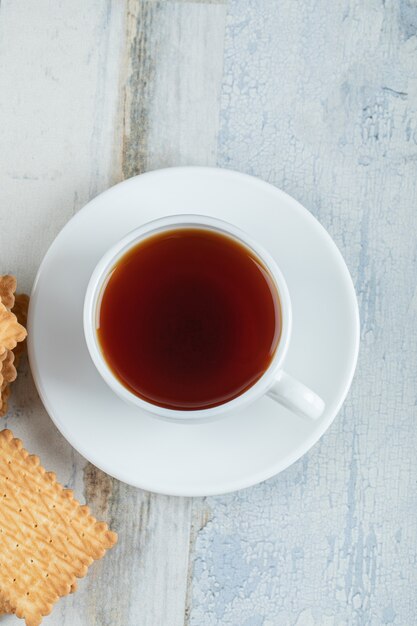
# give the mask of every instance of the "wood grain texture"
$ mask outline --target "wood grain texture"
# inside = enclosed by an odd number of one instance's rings
[[[1,264],[20,277],[20,288],[26,291],[30,288],[41,259],[57,233],[73,214],[93,196],[113,182],[114,121],[118,99],[117,84],[119,73],[122,13],[118,2],[78,1],[71,3],[42,0],[37,11],[32,11],[28,3],[3,0],[0,10],[0,113],[2,121],[2,149],[0,155],[1,219]]]
[[[169,2],[145,2],[127,1],[125,59],[122,68],[121,113],[121,160],[123,178],[154,168],[184,163],[215,164],[223,61],[223,43],[226,13],[223,6]],[[87,581],[89,596],[88,606],[90,623],[126,626],[183,626],[189,598],[190,575],[189,550],[206,516],[204,507],[198,500],[194,505],[190,499],[166,497],[141,491],[112,480],[89,465],[84,474],[86,494],[104,513],[107,509],[120,536],[118,550],[108,561],[106,569]],[[115,571],[118,575],[116,588],[121,596],[108,598],[108,589],[112,587]],[[203,129],[200,123],[201,119],[206,121]]]
[[[269,3],[268,1],[231,1],[226,36],[218,164],[256,174],[291,193],[316,215],[336,240],[353,274],[360,303],[362,343],[358,370],[350,396],[331,429],[307,456],[276,478],[245,492],[207,500],[213,516],[196,541],[191,616],[191,626],[235,625],[258,626],[408,625],[417,623],[417,585],[416,472],[416,300],[417,268],[416,248],[417,147],[416,124],[417,102],[417,6],[415,2],[314,1]]]
[[[182,3],[193,4],[227,4],[229,0],[141,0],[150,3],[168,3],[172,2],[176,4]]]
[[[139,2],[132,0],[128,2],[126,60],[126,75],[123,102],[123,177],[129,177],[144,171],[172,165],[213,165],[216,161],[220,95],[223,61],[223,45],[226,11],[223,5],[214,6],[202,3],[154,2]]]
[[[40,262],[52,241],[69,218],[93,196],[115,182],[120,149],[115,142],[121,58],[123,49],[125,11],[119,1],[75,0],[69,4],[59,0],[43,0],[34,7],[33,3],[2,0],[0,7],[0,114],[2,122],[0,161],[0,267],[18,277],[18,290],[29,292]],[[74,489],[78,498],[83,499],[83,468],[86,462],[68,444],[53,425],[38,397],[24,357],[17,380],[13,385],[11,408],[7,418],[0,420],[0,428],[10,427],[16,435],[22,438],[29,450],[39,455],[47,468],[55,471],[63,484]],[[79,585],[76,603],[72,595],[59,602],[52,615],[44,620],[45,624],[64,626],[83,626],[92,622],[87,619],[90,596],[83,580]],[[13,616],[1,617],[2,626],[23,623]],[[92,577],[100,572],[104,564],[100,562],[91,571]]]
[[[21,290],[29,290],[42,256],[61,227],[89,198],[119,179],[160,166],[182,164],[216,164],[256,174],[293,194],[317,216],[337,242],[354,277],[361,307],[362,347],[357,375],[348,400],[329,432],[310,453],[279,476],[253,488],[227,496],[191,500],[153,495],[120,484],[84,461],[57,432],[38,399],[26,363],[16,383],[7,424],[69,486],[119,532],[119,544],[80,584],[78,593],[63,600],[43,623],[52,626],[362,626],[411,626],[417,622],[416,429],[417,215],[417,7],[414,0],[280,0],[181,1],[167,0],[87,0],[31,2],[3,0],[0,6],[0,113],[3,129],[0,156],[0,271],[17,274]],[[20,624],[9,615],[0,621],[7,626]]]
[[[114,182],[152,167],[189,162],[191,147],[199,142],[194,161],[215,164],[226,11],[222,3],[142,2],[110,3],[103,5],[92,0],[86,4],[64,8],[64,3],[45,2],[40,12],[27,28],[28,46],[18,55],[11,44],[30,8],[3,2],[0,13],[2,73],[0,82],[11,101],[3,100],[3,115],[10,120],[10,135],[6,136],[9,154],[0,159],[0,174],[3,178],[1,252],[3,265],[18,275],[20,284],[29,289],[41,257],[64,223],[91,197]],[[12,422],[14,430],[42,457],[44,464],[56,470],[61,480],[83,495],[96,514],[108,520],[119,533],[119,543],[112,556],[96,564],[87,580],[81,582],[77,594],[64,599],[44,622],[69,626],[89,624],[175,626],[184,624],[189,576],[189,545],[196,537],[199,506],[192,513],[192,500],[157,496],[120,484],[84,461],[59,435],[44,412],[26,367],[16,384],[11,414],[5,424]],[[16,209],[7,223],[7,198],[12,198]],[[29,201],[32,221],[29,228],[24,218]],[[20,77],[18,94],[9,64]],[[170,151],[160,150],[166,136]],[[206,119],[203,132],[199,131],[199,119]],[[27,174],[29,165],[36,168],[36,175]],[[18,166],[16,173],[9,168],[14,160]],[[5,623],[15,623],[15,617],[6,617]],[[36,143],[36,157],[28,148]],[[16,117],[14,100],[21,106]],[[55,69],[51,81],[49,64]],[[30,53],[32,66],[26,68]],[[56,169],[47,174],[53,163]]]
[[[18,291],[30,291],[39,263],[55,236],[70,217],[91,197],[111,184],[114,165],[114,130],[117,106],[119,71],[124,14],[119,8],[119,3],[77,0],[70,5],[61,1],[43,0],[32,13],[30,3],[3,0],[0,7],[0,113],[2,121],[2,149],[0,153],[0,266],[18,277]],[[1,426],[9,424],[13,431],[41,456],[45,466],[56,469],[59,479],[82,496],[82,467],[84,462],[56,431],[38,398],[25,362],[12,393],[12,410]]]

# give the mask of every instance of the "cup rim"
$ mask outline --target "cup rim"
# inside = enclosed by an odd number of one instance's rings
[[[113,392],[124,400],[157,417],[168,420],[185,422],[202,421],[217,417],[230,411],[242,408],[263,396],[273,384],[287,353],[292,329],[292,309],[288,288],[284,277],[275,260],[264,247],[243,231],[229,222],[200,214],[179,214],[152,220],[128,233],[105,252],[93,270],[87,288],[84,301],[83,318],[84,335],[90,356],[98,372]],[[199,228],[213,230],[236,239],[252,250],[260,259],[266,267],[274,280],[278,293],[281,309],[281,333],[278,345],[269,367],[251,387],[236,397],[215,407],[187,410],[169,409],[147,401],[137,396],[123,385],[113,373],[107,363],[99,345],[96,329],[97,312],[105,284],[112,270],[121,258],[141,241],[166,230],[172,230],[182,227]]]

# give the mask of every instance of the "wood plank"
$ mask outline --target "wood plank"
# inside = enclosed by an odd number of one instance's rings
[[[19,291],[30,291],[39,263],[55,236],[72,215],[94,195],[112,183],[114,164],[114,141],[111,129],[116,118],[119,72],[124,15],[117,2],[104,4],[98,0],[75,0],[71,5],[53,0],[43,0],[34,12],[32,3],[3,0],[0,9],[0,113],[2,121],[2,149],[0,153],[0,265],[2,273],[11,272],[17,276]],[[9,427],[40,455],[46,467],[55,469],[61,481],[73,487],[82,496],[82,468],[85,463],[56,430],[37,396],[27,365],[23,364],[23,370],[13,388],[11,414],[0,424]]]
[[[0,155],[0,271],[16,274],[19,290],[30,291],[40,261],[56,235],[72,215],[92,197],[113,183],[115,166],[119,151],[114,153],[114,132],[119,93],[118,89],[123,42],[125,12],[119,1],[75,0],[70,3],[53,0],[43,0],[35,5],[28,1],[3,0],[0,7],[0,114],[2,121],[2,148]],[[0,428],[7,427],[24,440],[28,449],[40,456],[45,467],[56,472],[61,482],[75,489],[77,496],[83,500],[83,468],[86,461],[73,450],[53,425],[38,397],[25,358],[18,379],[13,386],[11,409],[7,417],[1,421]],[[78,595],[63,599],[44,623],[73,626],[85,623],[89,599],[82,581]],[[22,624],[16,617],[2,618],[2,624]]]
[[[118,96],[117,86],[121,49],[121,35],[124,16],[118,2],[76,1],[70,6],[66,3],[43,0],[36,12],[27,1],[17,3],[4,0],[0,12],[0,92],[0,113],[3,123],[0,159],[0,180],[2,213],[0,258],[3,270],[10,270],[18,275],[21,287],[29,289],[41,259],[55,236],[70,217],[94,195],[113,183],[114,158],[113,151],[113,132]]]
[[[140,2],[130,0],[127,4],[125,65],[121,98],[121,150],[122,176],[127,177],[158,167],[188,163],[216,163],[216,154],[219,104],[223,58],[223,40],[226,14],[224,5]],[[110,554],[105,568],[97,567],[98,575],[87,580],[89,600],[88,607],[91,622],[106,625],[183,626],[186,607],[190,567],[188,556],[190,542],[194,542],[196,513],[192,508],[192,500],[147,493],[114,481],[98,470],[88,465],[84,478],[87,499],[104,515],[107,510],[120,537],[119,548]],[[114,586],[115,572],[118,581],[116,586],[118,597],[108,598],[109,590]],[[108,495],[95,501],[95,493]],[[198,500],[194,509],[199,512]]]
[[[342,1],[269,2],[245,0],[230,3],[226,37],[218,164],[261,176],[294,195],[316,215],[334,237],[344,255],[355,280],[361,308],[362,344],[358,370],[350,396],[331,429],[308,455],[279,476],[259,486],[233,495],[208,499],[213,518],[197,536],[190,620],[190,626],[230,625],[259,626],[405,625],[415,623],[417,613],[416,586],[417,533],[415,525],[417,458],[415,383],[417,308],[416,208],[417,186],[416,135],[417,93],[416,36],[417,14],[414,3]]]
[[[139,490],[114,480],[89,464],[86,468],[84,476],[87,500],[98,515],[112,520],[112,526],[119,530],[119,542],[117,548],[107,555],[106,562],[98,566],[86,582],[88,622],[105,626],[119,626],[139,624],[145,626],[168,624],[175,626],[183,623],[188,561],[191,500],[157,495]]]
[[[179,3],[196,4],[227,4],[229,0],[143,0],[141,1],[146,1],[149,3],[169,3],[173,2],[177,4]]]
[[[172,165],[191,164],[214,164],[216,160],[218,122],[223,56],[223,43],[226,14],[226,6],[218,5],[148,2],[138,2],[131,0],[128,4],[127,35],[126,84],[123,107],[123,176],[128,177],[146,170]]]
[[[167,115],[174,125],[177,112],[182,113],[181,129],[169,137],[171,165],[185,161],[196,135],[197,120],[203,115],[208,118],[200,137],[203,147],[211,146],[206,162],[214,163],[222,66],[222,43],[225,15],[224,7],[205,5],[130,3],[98,3],[91,0],[70,8],[61,3],[44,2],[31,21],[26,20],[28,5],[3,2],[0,15],[0,56],[3,62],[0,77],[3,119],[10,120],[5,138],[8,151],[0,156],[2,206],[14,207],[9,220],[2,210],[1,245],[2,270],[17,273],[21,288],[29,289],[40,260],[60,228],[89,198],[124,176],[169,163],[166,156],[158,163],[162,131],[158,131],[159,115]],[[64,483],[74,488],[81,499],[84,495],[96,514],[110,520],[120,533],[120,544],[103,563],[96,563],[89,577],[80,583],[78,593],[61,601],[47,622],[71,626],[83,624],[184,624],[191,517],[191,501],[148,494],[118,483],[88,464],[68,445],[52,425],[39,401],[26,365],[15,386],[11,413],[3,425],[12,427],[43,460],[46,466],[54,469]],[[165,98],[164,88],[173,93],[164,112],[157,98]],[[184,109],[189,113],[191,137],[184,119]],[[175,50],[162,40],[161,34],[175,42]],[[199,98],[193,100],[192,83],[197,85]],[[17,31],[26,45],[20,48]],[[207,68],[210,73],[204,82],[202,77]],[[204,63],[210,49],[210,64]]]
[[[90,197],[120,178],[159,166],[183,163],[216,163],[256,174],[286,189],[313,211],[330,231],[346,257],[356,283],[362,311],[362,349],[357,377],[347,404],[331,430],[306,457],[282,475],[255,488],[234,495],[192,501],[152,495],[122,485],[89,466],[69,447],[47,418],[26,368],[16,382],[12,412],[4,424],[12,428],[81,498],[84,492],[94,511],[113,521],[120,533],[120,546],[81,583],[79,593],[61,602],[44,624],[71,626],[88,624],[177,625],[185,622],[191,626],[238,624],[244,626],[363,624],[413,624],[416,618],[416,555],[415,428],[416,229],[414,200],[416,196],[415,120],[417,104],[415,52],[416,16],[410,2],[342,0],[268,3],[243,0],[229,2],[223,72],[223,38],[226,8],[222,2],[42,1],[37,4],[2,0],[0,11],[0,111],[3,127],[0,161],[0,270],[16,272],[22,287],[29,290],[40,260],[59,229]],[[14,618],[5,618],[6,626],[20,623]]]

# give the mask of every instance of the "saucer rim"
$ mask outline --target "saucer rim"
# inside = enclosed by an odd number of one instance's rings
[[[75,449],[88,461],[111,476],[128,484],[152,492],[167,495],[189,497],[219,495],[230,493],[258,484],[280,473],[297,461],[315,445],[332,424],[345,400],[351,386],[357,365],[360,340],[360,323],[358,303],[352,278],[340,250],[328,232],[312,214],[294,198],[279,188],[256,177],[233,170],[203,166],[181,166],[155,170],[129,178],[107,189],[91,200],[75,214],[59,232],[45,254],[37,272],[32,290],[28,316],[28,355],[32,373],[38,392],[47,412],[58,429],[69,443]],[[194,487],[167,489],[157,485],[151,480],[142,479],[136,480],[123,471],[116,472],[100,459],[96,459],[94,454],[81,445],[73,443],[73,436],[67,429],[65,423],[59,416],[59,410],[51,406],[47,393],[40,378],[38,363],[31,336],[38,297],[38,283],[48,262],[48,258],[61,234],[71,230],[86,211],[94,210],[95,205],[121,188],[133,187],[139,178],[158,178],[167,174],[185,173],[189,174],[198,173],[239,179],[258,186],[262,191],[276,194],[277,201],[282,200],[311,224],[321,237],[325,239],[332,250],[334,259],[344,279],[345,286],[351,297],[352,329],[354,333],[354,343],[349,371],[345,378],[339,398],[332,412],[325,415],[323,420],[311,434],[307,436],[295,451],[278,460],[274,465],[256,473],[252,473],[240,478],[229,480],[221,486],[205,484],[204,488]],[[198,428],[199,423],[177,424],[181,428]],[[150,419],[158,419],[151,415]]]

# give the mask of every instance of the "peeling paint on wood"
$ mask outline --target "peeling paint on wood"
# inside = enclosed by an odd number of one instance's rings
[[[127,6],[124,83],[122,87],[122,171],[125,178],[156,167],[195,162],[215,164],[217,153],[217,139],[223,56],[223,43],[226,15],[224,7],[195,4],[152,2],[128,2]],[[105,573],[87,583],[92,596],[88,604],[91,622],[106,625],[183,626],[191,580],[192,564],[189,560],[190,547],[209,516],[208,508],[186,498],[170,498],[137,490],[110,479],[110,485],[102,473],[90,466],[85,473],[85,488],[88,500],[104,509],[108,508],[113,526],[119,533],[119,545],[107,567],[118,573],[118,588],[124,588],[116,610],[109,615],[100,605],[99,599],[105,597],[110,583]],[[109,498],[96,494],[103,487]],[[204,130],[199,122],[205,120]]]
[[[126,55],[127,70],[123,91],[123,127],[122,170],[125,177],[156,167],[187,162],[199,128],[198,138],[206,162],[215,163],[216,154],[225,16],[224,8],[156,2],[127,2]],[[191,500],[184,498],[170,498],[133,489],[115,481],[110,505],[111,515],[121,538],[117,565],[127,571],[123,574],[130,589],[125,592],[123,604],[111,624],[140,624],[144,626],[183,626],[188,582],[190,540],[194,541],[197,533]],[[198,122],[203,117],[206,121],[203,133]],[[205,75],[205,67],[210,67],[210,76]],[[94,589],[101,584],[95,580]]]
[[[150,3],[154,3],[161,2],[165,4],[167,3],[182,4],[180,3],[191,4],[227,4],[229,0],[143,0]]]
[[[412,626],[417,616],[416,446],[415,345],[417,314],[416,205],[417,189],[417,10],[414,0],[303,0],[219,0],[74,0],[70,3],[48,0],[36,4],[2,0],[0,15],[0,77],[3,150],[0,155],[0,270],[17,274],[21,291],[29,290],[42,255],[65,222],[95,194],[121,178],[169,164],[217,164],[255,174],[285,189],[309,208],[331,233],[344,254],[355,281],[361,307],[362,348],[356,380],[344,409],[328,433],[309,454],[277,478],[239,493],[205,500],[164,497],[139,491],[113,480],[83,460],[58,433],[42,407],[25,362],[14,386],[10,414],[4,422],[69,486],[119,532],[119,545],[79,583],[79,592],[61,601],[44,623],[53,626],[341,626]],[[17,618],[6,616],[1,624],[18,626]]]
[[[146,167],[147,141],[149,130],[149,115],[148,110],[151,105],[155,69],[152,54],[149,43],[152,39],[154,21],[162,6],[160,2],[139,2],[135,0],[128,0],[127,5],[126,36],[126,77],[123,92],[123,121],[122,168],[124,179],[145,171]]]
[[[85,582],[86,588],[88,623],[106,626],[124,626],[128,624],[148,626],[167,624],[174,626],[183,626],[186,588],[186,578],[191,508],[191,500],[155,495],[128,486],[113,480],[113,493],[110,503],[108,518],[119,534],[119,541],[113,554],[102,567],[95,569]]]
[[[110,502],[112,496],[114,479],[88,462],[84,468],[83,476],[85,499],[91,509],[94,516],[98,519],[108,519]]]
[[[417,162],[416,158],[417,70],[416,6],[414,2],[307,1],[274,3],[234,0],[230,4],[226,37],[218,164],[258,175],[294,195],[320,219],[340,246],[354,278],[361,308],[362,344],[358,370],[349,399],[328,433],[304,458],[274,479],[245,492],[208,500],[213,519],[196,539],[190,626],[354,626],[408,625],[416,623],[417,543],[415,478],[417,474],[416,397],[417,260],[416,235]]]
[[[207,498],[195,498],[193,502],[191,522],[189,545],[188,549],[189,555],[187,578],[187,592],[185,604],[184,622],[184,626],[189,626],[192,607],[192,586],[195,562],[195,554],[196,542],[199,534],[207,525],[211,521],[212,515],[211,509],[208,505]]]
[[[123,176],[128,177],[154,168],[175,165],[214,164],[217,156],[217,139],[223,60],[223,49],[226,9],[224,5],[209,5],[202,3],[188,3],[137,2],[133,0],[128,3],[127,32],[127,73],[123,98],[124,121],[123,142]]]

